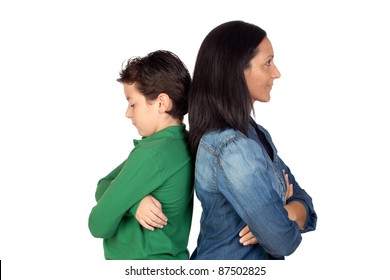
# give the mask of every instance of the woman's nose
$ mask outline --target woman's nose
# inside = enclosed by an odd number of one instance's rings
[[[281,77],[281,74],[276,66],[277,65],[274,65],[273,78],[275,78],[276,79]]]

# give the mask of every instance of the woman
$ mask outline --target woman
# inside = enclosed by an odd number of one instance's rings
[[[189,95],[189,138],[195,165],[195,190],[203,209],[197,246],[190,259],[283,259],[294,252],[301,242],[301,233],[315,230],[317,217],[310,196],[299,186],[290,170],[278,155],[269,133],[251,118],[254,101],[268,102],[274,80],[281,76],[273,61],[274,55],[272,45],[264,30],[255,25],[239,21],[225,22],[211,31],[203,41],[198,54]],[[248,230],[248,226],[250,231],[247,235],[253,235],[253,239],[241,238]]]

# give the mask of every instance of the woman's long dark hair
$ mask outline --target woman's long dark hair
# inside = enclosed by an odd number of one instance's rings
[[[192,156],[195,158],[198,146],[201,138],[205,133],[216,130],[223,130],[228,128],[232,128],[242,132],[246,135],[250,119],[251,111],[253,107],[251,99],[244,76],[244,71],[249,65],[250,61],[257,53],[257,47],[266,36],[266,32],[262,29],[252,24],[241,21],[231,21],[220,25],[212,30],[203,41],[198,54],[194,70],[193,79],[189,93],[189,110],[188,114],[189,124],[189,138]]]

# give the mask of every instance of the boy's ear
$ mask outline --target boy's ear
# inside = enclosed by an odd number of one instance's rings
[[[166,112],[167,111],[171,110],[172,106],[172,103],[170,97],[165,93],[160,93],[157,98],[158,108],[159,106],[159,112],[162,113]]]

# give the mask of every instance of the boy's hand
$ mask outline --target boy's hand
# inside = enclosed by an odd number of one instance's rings
[[[152,231],[156,228],[163,228],[164,225],[166,225],[168,220],[166,216],[163,214],[162,209],[160,202],[150,195],[148,195],[142,199],[136,212],[135,216],[138,222],[145,228]]]
[[[240,232],[239,234],[240,238],[240,243],[244,245],[244,246],[256,244],[258,243],[257,239],[254,237],[249,228],[247,224]]]

